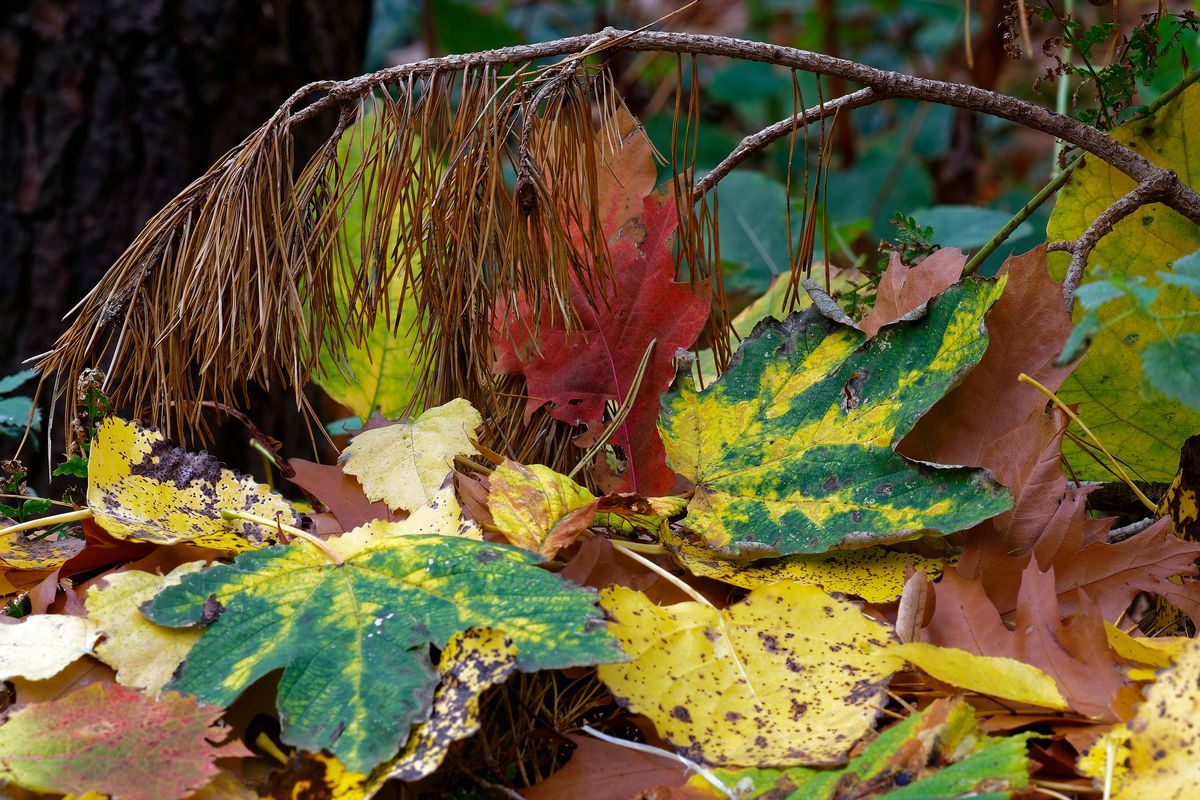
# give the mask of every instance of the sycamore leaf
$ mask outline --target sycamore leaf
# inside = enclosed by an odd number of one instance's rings
[[[55,539],[45,538],[35,539],[28,536],[26,532],[0,533],[0,566],[17,570],[55,570],[82,551],[86,544],[82,539],[70,538]]]
[[[250,477],[225,469],[207,453],[191,453],[170,445],[159,431],[113,417],[102,420],[90,451],[87,498],[96,522],[115,538],[164,544],[187,542],[208,548],[238,551],[261,547],[274,541],[274,531],[269,527],[250,522],[222,520],[219,511],[228,508],[295,525],[296,515],[287,501]]]
[[[972,707],[960,698],[942,698],[884,731],[842,769],[818,771],[799,767],[786,770],[713,770],[716,777],[728,787],[739,786],[738,800],[835,800],[839,798],[882,797],[892,800],[927,800],[964,797],[991,798],[1008,797],[1028,784],[1030,763],[1026,756],[1027,734],[1001,738],[986,736],[978,727]],[[706,797],[719,795],[698,775],[688,783]]]
[[[1143,391],[1144,373],[1142,358],[1146,348],[1186,333],[1200,331],[1200,295],[1171,285],[1158,292],[1150,311],[1167,317],[1160,326],[1150,323],[1144,314],[1127,314],[1129,303],[1110,302],[1095,310],[1103,329],[1096,334],[1088,352],[1058,393],[1065,402],[1078,405],[1079,414],[1113,454],[1135,467],[1144,480],[1169,482],[1175,468],[1178,450],[1184,439],[1200,429],[1200,411],[1176,400]],[[1162,285],[1160,274],[1170,263],[1200,249],[1200,227],[1164,205],[1156,203],[1142,207],[1117,223],[1090,254],[1087,275],[1095,278],[1100,271],[1146,280],[1145,287],[1152,290]],[[1113,129],[1110,135],[1162,167],[1174,170],[1184,184],[1200,189],[1200,147],[1191,142],[1200,130],[1200,87],[1192,85],[1150,119],[1135,120]],[[1060,191],[1046,229],[1048,240],[1075,240],[1104,209],[1134,188],[1136,182],[1100,159],[1089,155],[1073,172],[1069,183]],[[1106,469],[1069,441],[1063,449],[1080,478],[1102,480],[1109,478]],[[1064,253],[1050,256],[1057,275],[1063,274],[1071,257]]]
[[[89,617],[100,629],[106,637],[96,648],[97,657],[117,670],[117,681],[122,685],[140,688],[152,695],[158,694],[185,658],[200,635],[198,630],[166,628],[149,622],[139,611],[141,604],[151,599],[165,586],[177,585],[184,575],[197,571],[204,565],[200,562],[187,562],[165,576],[134,570],[106,575],[103,583],[92,586],[88,591],[85,604]]]
[[[453,634],[471,627],[496,627],[510,637],[518,651],[518,668],[528,671],[597,663],[615,657],[617,649],[603,629],[592,591],[578,588],[537,567],[539,557],[524,550],[457,537],[426,535],[379,537],[359,528],[327,543],[345,560],[340,567],[306,542],[240,554],[232,564],[212,566],[163,591],[142,609],[153,622],[174,627],[201,625],[204,631],[171,687],[191,693],[204,701],[228,706],[249,684],[274,669],[283,669],[277,695],[285,742],[310,751],[329,750],[351,770],[365,773],[393,755],[407,737],[411,725],[426,716],[437,677],[429,662],[429,645],[444,648]]]
[[[405,291],[406,281],[419,278],[419,252],[407,253],[404,268],[393,270],[387,290],[388,314],[379,309],[372,326],[359,341],[323,340],[320,352],[320,366],[313,379],[331,397],[364,419],[377,412],[390,419],[409,413],[409,404],[425,365],[426,353],[419,347],[417,303],[414,291]],[[362,268],[364,249],[375,248],[382,252],[393,252],[400,229],[409,224],[403,207],[397,203],[386,236],[377,241],[363,240],[364,212],[373,213],[375,208],[365,209],[365,204],[386,202],[381,196],[370,197],[369,188],[376,179],[377,165],[369,164],[345,205],[340,234],[345,240],[343,267],[347,274],[345,280],[334,281],[338,316],[349,319],[353,313],[347,291]],[[382,134],[379,117],[371,113],[338,139],[338,158],[342,169],[351,174],[361,166],[363,141]],[[421,147],[415,140],[410,146]]]
[[[585,798],[589,800],[631,800],[631,798],[659,797],[646,793],[655,787],[677,784],[686,779],[689,771],[687,767],[665,754],[659,755],[642,752],[587,736],[569,735],[565,736],[574,747],[568,763],[545,780],[521,790],[521,795],[527,800],[562,800],[566,798]]]
[[[472,628],[454,635],[442,653],[437,668],[441,681],[434,693],[431,717],[415,729],[401,755],[388,765],[385,777],[409,781],[417,780],[436,771],[453,743],[471,736],[480,728],[479,698],[484,691],[505,681],[517,668],[518,652],[510,639],[497,629]]]
[[[651,718],[660,734],[692,759],[717,764],[759,765],[837,764],[853,744],[870,730],[892,669],[892,660],[879,656],[891,636],[887,627],[864,616],[857,605],[829,596],[816,587],[785,581],[755,589],[742,601],[721,611],[692,601],[660,608],[639,592],[615,585],[602,591],[602,605],[613,619],[609,626],[630,662],[600,665],[598,676],[628,708]]]
[[[876,300],[871,310],[862,320],[859,326],[868,339],[873,338],[885,326],[900,320],[912,319],[924,314],[929,301],[946,289],[958,282],[966,262],[966,256],[957,248],[945,248],[935,252],[911,268],[904,264],[899,255],[893,251],[888,265],[879,282]]]
[[[949,532],[966,528],[1011,507],[1007,493],[982,473],[960,469],[937,469],[905,460],[890,449],[983,353],[987,339],[981,332],[984,314],[1000,294],[1003,283],[969,280],[942,293],[921,322],[891,327],[867,343],[860,332],[831,321],[811,309],[780,322],[770,319],[761,323],[737,352],[728,372],[700,393],[686,380],[680,390],[664,398],[660,426],[671,465],[696,485],[686,524],[724,557],[748,558],[805,553],[907,539],[926,531]]]
[[[650,351],[646,367],[628,413],[609,441],[621,450],[625,471],[614,475],[603,458],[598,460],[598,483],[606,492],[631,491],[646,495],[670,493],[674,484],[655,425],[660,397],[673,380],[676,350],[692,347],[709,314],[710,292],[706,284],[675,282],[674,238],[678,221],[674,198],[668,194],[650,194],[655,176],[650,144],[633,118],[625,112],[608,121],[618,135],[602,134],[597,161],[602,180],[597,188],[599,217],[608,240],[609,273],[598,287],[582,286],[572,271],[571,302],[576,321],[569,329],[562,315],[537,320],[526,297],[518,297],[514,308],[498,309],[494,339],[497,351],[496,372],[524,375],[529,397],[527,413],[545,404],[553,418],[570,425],[586,425],[587,431],[575,441],[584,449],[596,443],[606,427],[606,405],[620,405],[630,398],[643,357]]]
[[[885,603],[897,600],[903,591],[907,569],[923,570],[932,579],[941,574],[944,562],[910,553],[897,552],[883,547],[872,547],[809,555],[797,555],[745,564],[714,557],[709,549],[691,543],[684,535],[669,529],[661,534],[661,540],[678,562],[694,575],[749,589],[783,580],[788,580],[821,586],[827,592],[837,592],[859,597],[871,603]]]
[[[250,754],[238,745],[215,749],[208,741],[226,739],[227,733],[213,726],[222,709],[199,705],[191,698],[169,693],[155,700],[117,684],[93,684],[51,702],[28,705],[15,712],[0,727],[0,776],[34,792],[83,794],[92,790],[126,800],[158,800],[181,797],[206,784],[218,772],[214,758]]]
[[[13,624],[0,624],[0,681],[20,676],[30,680],[42,680],[50,678],[81,656],[91,654],[100,632],[95,623],[85,618],[67,615],[35,614]]]
[[[496,526],[510,543],[552,558],[559,550],[571,544],[594,521],[598,502],[592,493],[569,478],[543,465],[525,466],[507,459],[490,475],[488,504]]]
[[[955,648],[937,646],[920,642],[912,642],[891,646],[888,652],[912,664],[936,679],[956,687],[1012,701],[1067,711],[1068,707],[1053,678],[1031,665],[1008,658],[983,656]]]
[[[360,432],[342,454],[343,471],[358,478],[371,501],[383,500],[391,509],[414,511],[432,500],[452,469],[454,456],[478,452],[470,438],[482,423],[482,416],[468,401],[458,398],[443,405],[426,411],[410,423],[399,423]]]
[[[1200,642],[1192,640],[1173,666],[1159,673],[1158,679],[1147,689],[1145,702],[1140,705],[1133,720],[1115,729],[1110,740],[1100,742],[1081,763],[1081,768],[1103,784],[1107,744],[1114,744],[1115,758],[1122,768],[1116,776],[1112,800],[1141,800],[1148,797],[1157,800],[1182,800],[1195,796],[1197,784],[1200,780],[1200,762],[1194,756],[1200,746],[1200,652]]]

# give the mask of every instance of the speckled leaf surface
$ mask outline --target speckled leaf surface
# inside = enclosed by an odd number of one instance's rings
[[[171,626],[203,625],[203,631],[172,687],[211,703],[228,706],[251,682],[275,669],[283,669],[276,696],[286,742],[309,751],[329,750],[351,770],[366,773],[396,753],[413,724],[426,718],[437,677],[429,661],[429,646],[445,647],[453,634],[471,627],[495,627],[510,637],[518,652],[518,668],[528,671],[597,663],[619,657],[589,590],[577,587],[538,567],[540,557],[519,549],[456,537],[425,535],[378,538],[360,528],[328,542],[345,561],[340,567],[306,542],[240,554],[232,564],[213,566],[165,590],[142,609],[154,623]]]
[[[192,453],[170,445],[160,431],[109,416],[101,423],[90,452],[87,498],[96,522],[115,538],[164,544],[187,542],[215,549],[242,551],[274,542],[274,529],[256,523],[221,519],[219,512],[224,507],[295,525],[296,514],[286,500],[252,478],[221,467],[218,461],[206,453]]]
[[[511,544],[552,557],[562,548],[571,544],[592,522],[596,515],[597,499],[591,492],[568,477],[540,464],[526,466],[506,459],[489,477],[489,507],[496,526]]]
[[[1170,482],[1180,446],[1187,437],[1200,429],[1200,412],[1156,392],[1144,391],[1142,349],[1189,332],[1200,332],[1200,297],[1179,286],[1163,286],[1151,308],[1158,314],[1178,317],[1155,325],[1144,314],[1126,314],[1128,302],[1110,302],[1097,310],[1101,322],[1109,326],[1097,334],[1085,357],[1064,383],[1058,395],[1067,403],[1077,404],[1080,416],[1113,454],[1134,466],[1143,480]],[[1165,206],[1157,203],[1142,207],[1116,224],[1099,242],[1089,257],[1087,276],[1096,277],[1100,271],[1144,278],[1149,286],[1158,286],[1170,263],[1200,249],[1200,227]],[[1111,136],[1160,166],[1174,170],[1184,184],[1200,189],[1200,86],[1191,86],[1150,119],[1133,121],[1113,129]],[[1131,178],[1094,156],[1087,156],[1058,196],[1047,226],[1047,240],[1075,240],[1101,212],[1136,186]],[[1067,440],[1063,449],[1077,475],[1088,480],[1111,480],[1108,470]],[[1066,253],[1050,254],[1051,271],[1057,277],[1064,275],[1071,256]]]
[[[698,393],[686,379],[678,391],[664,398],[660,424],[671,467],[696,484],[685,524],[724,557],[741,559],[805,553],[907,539],[924,532],[948,533],[966,528],[1012,507],[1009,493],[978,470],[933,468],[905,459],[891,449],[928,409],[982,357],[987,341],[983,328],[984,314],[1002,292],[1003,282],[967,280],[931,301],[928,315],[918,322],[895,324],[867,343],[862,333],[828,320],[811,308],[780,322],[770,318],[756,327],[719,380]]]
[[[92,790],[126,800],[159,800],[182,797],[206,784],[218,772],[214,758],[249,754],[238,745],[215,750],[208,740],[219,741],[229,735],[213,725],[221,709],[196,705],[194,699],[171,693],[155,700],[119,685],[95,683],[53,701],[28,705],[15,712],[0,727],[0,781],[9,780],[34,792],[83,794]]]
[[[516,670],[518,653],[511,640],[500,630],[473,628],[454,635],[441,654],[437,669],[441,680],[434,694],[430,719],[415,729],[402,754],[389,767],[386,777],[413,781],[431,774],[438,769],[453,742],[470,737],[480,728],[479,698],[484,691],[503,682]]]
[[[613,620],[610,629],[631,661],[599,666],[599,677],[632,711],[649,716],[662,736],[695,761],[746,766],[828,765],[842,762],[850,748],[872,728],[896,659],[883,655],[892,635],[887,627],[864,616],[857,605],[828,595],[817,587],[786,581],[755,589],[742,601],[721,611],[691,601],[661,608],[640,593],[617,585],[602,591],[602,604]]]
[[[445,404],[428,410],[409,423],[399,423],[364,431],[355,437],[342,455],[343,471],[358,478],[369,500],[386,502],[390,509],[413,511],[433,501],[452,467],[455,455],[477,453],[471,438],[483,421],[479,413],[467,400],[457,398]]]
[[[799,768],[784,770],[715,770],[715,776],[728,787],[747,787],[738,800],[830,800],[853,797],[878,797],[893,800],[932,800],[936,798],[1006,798],[1029,783],[1029,762],[1026,756],[1026,735],[990,738],[977,727],[973,708],[960,698],[943,698],[884,731],[841,770],[821,771]],[[689,784],[704,795],[713,794],[713,788],[697,775]]]
[[[84,549],[85,543],[83,539],[69,538],[54,539],[48,538],[36,538],[24,532],[0,533],[0,567],[17,570],[55,570]]]

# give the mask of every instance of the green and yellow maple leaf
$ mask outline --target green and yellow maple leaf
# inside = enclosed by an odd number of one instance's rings
[[[521,549],[451,536],[425,535],[379,537],[361,528],[327,543],[345,561],[339,566],[305,542],[240,554],[232,564],[213,566],[166,589],[142,609],[153,622],[173,627],[201,625],[204,630],[171,688],[192,693],[205,702],[227,705],[255,680],[273,670],[283,668],[277,695],[285,742],[310,751],[329,750],[352,771],[366,773],[396,753],[414,723],[426,716],[437,677],[428,657],[431,644],[442,649],[455,633],[475,626],[502,629],[518,650],[518,668],[527,671],[591,664],[619,657],[590,590],[574,586],[537,566],[541,558]]]
[[[1129,308],[1123,303],[1106,303],[1096,311],[1104,328],[1097,334],[1082,362],[1075,368],[1058,393],[1065,402],[1078,405],[1079,414],[1113,454],[1134,466],[1144,480],[1168,482],[1172,477],[1181,443],[1200,428],[1200,412],[1158,393],[1145,392],[1141,352],[1145,348],[1183,334],[1200,332],[1200,296],[1179,287],[1163,286],[1151,308],[1154,313],[1173,318],[1154,326],[1142,315],[1125,313]],[[1170,263],[1200,248],[1200,227],[1160,203],[1145,206],[1118,222],[1089,255],[1088,270],[1144,278],[1148,287],[1158,287]],[[1200,189],[1200,86],[1191,86],[1150,119],[1132,121],[1114,129],[1110,135],[1158,165],[1175,171],[1184,184]],[[1136,186],[1133,180],[1099,158],[1087,155],[1060,192],[1046,230],[1050,241],[1077,239],[1101,212]],[[1105,468],[1071,441],[1064,441],[1063,450],[1076,474],[1085,479],[1106,480],[1112,478]],[[1068,254],[1057,253],[1050,255],[1051,272],[1061,279],[1071,258]]]
[[[982,357],[987,341],[983,329],[984,314],[1001,293],[1004,282],[968,280],[941,293],[923,320],[889,327],[868,343],[861,332],[831,321],[810,308],[781,322],[768,318],[742,343],[726,374],[699,393],[686,379],[676,393],[664,397],[660,426],[671,467],[696,484],[685,524],[724,557],[744,559],[824,551],[911,538],[924,532],[950,532],[966,528],[1012,507],[1009,493],[980,471],[929,467],[897,455],[892,448],[935,403]]]
[[[90,451],[87,500],[96,522],[115,538],[166,544],[186,542],[209,548],[242,551],[274,542],[274,530],[269,526],[247,521],[222,519],[220,509],[233,509],[293,526],[297,516],[287,500],[251,478],[224,468],[208,453],[192,453],[170,445],[160,431],[108,416],[100,425]]]

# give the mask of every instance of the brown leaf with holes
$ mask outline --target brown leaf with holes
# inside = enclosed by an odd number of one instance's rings
[[[934,612],[929,622],[920,632],[923,641],[987,656],[1012,658],[1037,667],[1053,677],[1072,708],[1080,714],[1105,721],[1116,721],[1128,718],[1137,695],[1124,676],[1125,663],[1109,647],[1100,611],[1085,593],[1079,593],[1075,614],[1064,618],[1059,607],[1053,570],[1042,572],[1032,561],[1022,574],[1013,630],[1007,627],[979,580],[971,581],[949,569],[934,589]]]
[[[567,764],[548,778],[521,791],[526,800],[558,800],[562,798],[586,798],[590,800],[627,800],[659,785],[677,785],[687,780],[688,769],[665,752],[661,757],[584,736],[568,735],[575,748]]]
[[[890,262],[879,283],[876,302],[869,313],[864,317],[859,326],[869,339],[873,338],[880,329],[911,314],[921,314],[926,304],[941,292],[959,281],[966,259],[962,251],[955,248],[946,248],[937,251],[912,268],[902,262],[898,254],[893,251]]]

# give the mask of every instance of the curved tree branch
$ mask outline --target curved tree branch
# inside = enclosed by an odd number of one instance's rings
[[[597,33],[476,53],[444,56],[392,67],[345,81],[315,83],[296,92],[289,104],[322,90],[328,93],[289,118],[298,124],[336,105],[355,102],[380,88],[406,78],[482,66],[502,66],[561,56],[598,53],[609,48],[716,56],[768,63],[814,73],[835,76],[857,83],[885,97],[920,100],[956,107],[1003,118],[1050,135],[1092,153],[1141,184],[1152,179],[1163,188],[1159,200],[1192,221],[1200,225],[1200,195],[1167,170],[1161,168],[1096,128],[1029,102],[973,86],[908,75],[879,69],[844,59],[785,46],[714,35],[651,31],[622,31],[609,28]]]

